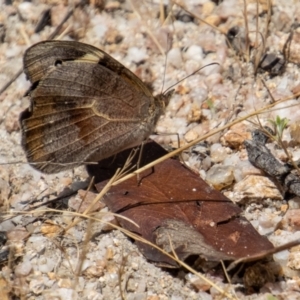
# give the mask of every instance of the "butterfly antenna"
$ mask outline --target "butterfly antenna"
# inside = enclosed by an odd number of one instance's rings
[[[161,92],[162,95],[163,91],[165,82],[166,73],[167,59],[167,54],[165,57],[165,65],[163,77],[163,82]]]
[[[174,84],[167,88],[167,89],[164,93],[164,94],[168,92],[167,91],[171,89],[178,84],[188,78],[194,75],[204,68],[210,66],[215,65],[219,65],[219,63],[218,62],[215,62],[211,63],[198,69],[192,73],[183,78]]]
[[[165,82],[166,73],[167,61],[168,55],[166,55],[165,58],[165,65],[163,77],[163,82],[161,92],[162,95],[163,91],[163,90]],[[169,49],[171,48],[170,43],[169,34],[167,35],[167,39],[168,49]]]

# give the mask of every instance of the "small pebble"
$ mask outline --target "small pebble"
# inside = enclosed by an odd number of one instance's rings
[[[215,189],[220,190],[232,184],[234,179],[233,172],[233,168],[230,166],[214,165],[213,167],[209,169],[206,175],[206,181],[214,187]]]
[[[172,48],[168,53],[168,62],[171,64],[176,68],[181,68],[182,66],[182,54],[179,48]]]
[[[203,52],[202,48],[196,45],[193,45],[188,48],[188,49],[184,54],[184,58],[187,60],[193,60],[198,62],[201,63],[203,59]]]
[[[15,275],[18,276],[28,276],[32,270],[32,266],[30,261],[25,261],[21,263],[16,266],[15,271]]]
[[[128,60],[137,64],[143,62],[141,61],[145,61],[148,57],[147,58],[147,53],[143,50],[140,49],[136,47],[132,47],[128,49],[127,54],[127,58]]]

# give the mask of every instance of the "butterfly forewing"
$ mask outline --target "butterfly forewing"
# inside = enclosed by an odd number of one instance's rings
[[[30,93],[31,103],[31,108],[22,113],[21,117],[22,135],[22,143],[29,162],[34,163],[34,167],[46,173],[52,173],[71,168],[91,159],[100,160],[140,143],[152,133],[156,121],[163,110],[163,101],[157,101],[140,79],[118,62],[104,52],[92,46],[75,42],[46,41],[33,46],[27,50],[24,59],[24,70],[28,77],[34,85]]]
[[[62,62],[67,61],[75,61],[83,63],[100,64],[115,73],[121,76],[126,81],[130,83],[134,89],[143,91],[148,96],[152,96],[152,94],[142,81],[129,70],[116,60],[105,52],[93,46],[86,44],[77,42],[65,41],[43,41],[32,46],[25,52],[23,61],[24,71],[29,80],[34,83],[42,79],[47,73],[51,69]]]

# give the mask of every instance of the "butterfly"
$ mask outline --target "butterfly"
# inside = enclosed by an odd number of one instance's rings
[[[72,168],[91,161],[99,161],[120,152],[125,149],[139,145],[152,134],[159,118],[164,112],[173,93],[172,90],[154,97],[148,87],[132,72],[105,52],[91,45],[72,41],[43,41],[32,46],[26,50],[23,60],[25,74],[32,84],[30,89],[26,96],[30,97],[30,107],[21,113],[20,120],[22,135],[22,145],[29,163],[35,168],[45,173],[55,173]]]

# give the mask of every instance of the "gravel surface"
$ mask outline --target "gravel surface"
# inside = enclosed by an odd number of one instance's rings
[[[160,13],[160,1],[113,1],[96,0],[76,8],[59,33],[62,40],[75,40],[91,44],[104,50],[131,70],[145,82],[151,83],[155,95],[177,83],[176,90],[165,113],[158,122],[154,140],[167,147],[178,148],[178,138],[181,146],[252,112],[281,99],[290,99],[261,114],[247,119],[206,139],[207,144],[199,143],[183,153],[183,158],[190,167],[198,171],[200,176],[243,208],[245,216],[262,235],[266,235],[275,246],[300,238],[300,197],[285,198],[274,183],[249,163],[243,141],[251,138],[251,130],[268,124],[278,116],[290,120],[283,134],[284,145],[295,161],[300,158],[300,129],[298,100],[294,95],[300,92],[300,31],[296,22],[300,12],[300,2],[295,0],[273,0],[271,18],[266,32],[268,0],[248,0],[246,5],[240,0],[211,1],[207,0],[188,0],[179,2],[195,15],[192,17],[175,5],[167,7],[167,20]],[[121,299],[140,300],[173,299],[221,299],[225,297],[194,275],[186,271],[167,271],[147,262],[135,246],[124,234],[104,224],[91,229],[85,220],[67,231],[62,230],[75,218],[66,213],[76,207],[76,198],[84,197],[82,192],[70,201],[64,201],[61,208],[65,213],[46,212],[47,207],[42,204],[53,199],[66,188],[76,188],[89,177],[83,167],[51,175],[42,174],[28,165],[20,143],[19,114],[29,106],[29,99],[22,97],[30,86],[23,73],[0,96],[0,134],[1,138],[0,157],[0,200],[2,220],[0,230],[7,233],[7,239],[13,250],[10,260],[2,265],[0,283],[10,293],[7,297],[3,288],[2,300],[14,295],[22,299]],[[0,1],[0,88],[10,81],[22,67],[22,55],[29,46],[48,38],[67,13],[75,4],[71,1],[44,0],[40,1]],[[232,298],[243,299],[300,299],[300,247],[274,254],[276,281],[266,283],[257,291],[243,289],[243,282],[229,286],[221,273],[207,271],[204,275],[228,292],[236,291]],[[263,44],[266,48],[264,52],[280,54],[288,44],[289,54],[283,73],[277,75],[262,71],[255,77],[253,62]],[[98,233],[88,242],[88,249],[79,278],[76,274],[84,241],[89,230]],[[247,17],[251,49],[250,62],[245,57],[245,13]],[[267,145],[278,160],[287,161],[286,153],[273,142]],[[51,17],[44,28],[36,34],[35,29],[42,15],[49,9]],[[33,214],[20,214],[34,206],[41,205]],[[225,35],[230,31],[233,46],[229,48]],[[182,78],[205,66],[194,75],[178,83]],[[100,206],[100,212],[106,213],[108,208]],[[256,43],[257,21],[258,14],[258,42]],[[105,220],[115,222],[109,214]]]

